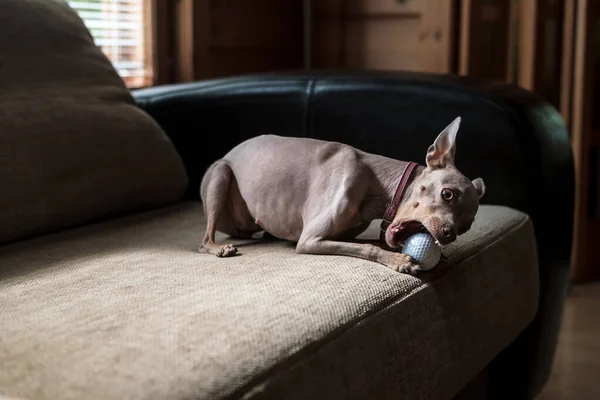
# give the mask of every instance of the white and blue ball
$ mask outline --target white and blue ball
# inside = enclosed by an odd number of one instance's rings
[[[441,249],[432,235],[425,233],[418,233],[411,236],[404,242],[402,253],[412,256],[418,264],[421,270],[427,271],[432,269],[439,263],[441,256]]]

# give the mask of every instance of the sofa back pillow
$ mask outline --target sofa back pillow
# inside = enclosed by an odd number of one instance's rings
[[[167,205],[181,198],[188,184],[188,178],[181,160],[172,143],[154,120],[137,107],[129,91],[111,63],[96,45],[90,33],[77,13],[63,0],[1,0],[0,5],[0,243],[24,239],[122,213]]]

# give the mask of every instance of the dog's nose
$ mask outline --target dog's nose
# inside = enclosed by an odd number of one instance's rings
[[[450,226],[447,225],[442,228],[442,233],[445,239],[450,240],[454,240],[456,235],[455,234],[454,229]]]

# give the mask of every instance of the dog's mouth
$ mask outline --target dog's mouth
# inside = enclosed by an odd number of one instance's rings
[[[410,220],[408,221],[403,221],[391,224],[388,228],[386,234],[386,241],[389,246],[393,248],[397,248],[403,245],[405,240],[411,236],[418,233],[430,233],[427,229],[421,222],[414,220]]]

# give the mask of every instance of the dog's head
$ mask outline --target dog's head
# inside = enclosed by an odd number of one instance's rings
[[[404,240],[415,233],[427,231],[442,245],[446,245],[456,240],[457,236],[465,233],[470,229],[479,207],[479,201],[485,192],[485,185],[481,178],[470,180],[457,169],[454,162],[456,147],[455,142],[461,119],[457,118],[440,133],[428,150],[426,156],[426,167],[414,177],[404,196],[393,221],[386,231],[386,242],[392,247],[400,247]]]

